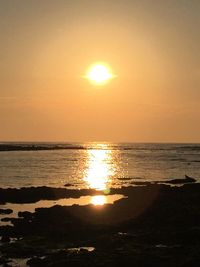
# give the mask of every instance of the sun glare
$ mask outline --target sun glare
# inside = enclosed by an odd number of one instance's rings
[[[92,188],[98,190],[104,190],[105,192],[108,190],[108,186],[112,177],[114,173],[114,170],[110,163],[112,159],[111,151],[109,150],[104,150],[94,149],[92,150],[88,150],[87,153],[88,160],[87,165],[87,167],[84,173],[84,179],[90,188]]]
[[[89,68],[89,69],[86,75],[86,78],[92,83],[98,85],[102,85],[106,83],[110,80],[114,78],[114,76],[111,71],[109,67],[105,64],[101,63],[97,63],[93,65]]]
[[[93,196],[91,199],[91,204],[96,205],[94,206],[100,205],[101,206],[107,203],[107,201],[106,196],[102,195],[96,195],[98,196]]]

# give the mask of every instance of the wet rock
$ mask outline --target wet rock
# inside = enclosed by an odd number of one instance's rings
[[[197,180],[193,178],[186,175],[185,174],[185,178],[183,179],[174,179],[165,181],[165,183],[174,184],[182,184],[191,183],[195,183],[196,181]]]
[[[179,187],[172,187],[165,185],[150,184],[146,186],[136,186],[123,188],[111,189],[112,193],[120,193],[125,195],[129,198],[122,199],[116,202],[112,205],[94,206],[90,205],[84,206],[75,205],[70,207],[59,206],[55,206],[51,208],[41,208],[32,213],[25,212],[20,214],[20,218],[12,220],[14,227],[4,228],[0,227],[0,234],[12,237],[23,237],[23,240],[17,240],[14,244],[6,243],[1,246],[1,250],[7,257],[11,256],[32,257],[28,264],[31,266],[60,266],[58,267],[67,266],[86,267],[95,266],[99,267],[108,266],[138,266],[181,267],[198,262],[200,253],[200,227],[198,226],[200,221],[200,184],[189,183]],[[83,247],[95,247],[95,251],[89,252]],[[81,248],[82,246],[83,250],[79,249],[74,252],[69,251],[69,248]]]
[[[10,202],[11,203],[32,203],[36,202],[40,200],[55,200],[63,198],[68,198],[72,197],[75,198],[79,198],[80,196],[95,195],[97,194],[96,190],[90,189],[83,189],[79,190],[63,188],[54,188],[43,186],[41,187],[28,187],[17,189],[13,188],[9,188],[5,189],[4,188],[0,188],[0,203]]]
[[[12,220],[12,218],[6,217],[4,218],[2,218],[1,221],[4,222],[8,222]]]
[[[39,257],[34,257],[32,258],[27,261],[27,265],[29,266],[36,267],[43,267],[44,265],[44,260]]]
[[[0,266],[5,267],[10,265],[6,264],[10,261],[5,257],[4,256],[0,256]]]
[[[13,213],[13,210],[11,209],[0,209],[0,214],[9,214]]]
[[[72,186],[72,184],[68,183],[67,183],[63,186],[68,187]]]
[[[28,219],[28,220],[32,218],[33,214],[30,212],[26,211],[24,212],[18,212],[18,217],[22,217]]]
[[[7,243],[10,242],[10,237],[6,235],[3,235],[1,238],[1,242],[3,243]]]

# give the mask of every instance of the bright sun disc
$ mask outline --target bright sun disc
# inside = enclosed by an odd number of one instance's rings
[[[100,85],[104,84],[110,80],[110,79],[114,78],[114,76],[111,72],[109,68],[106,65],[99,63],[92,65],[87,74],[86,77],[89,81],[95,84]]]

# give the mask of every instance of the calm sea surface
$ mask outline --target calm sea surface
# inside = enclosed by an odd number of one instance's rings
[[[200,181],[200,144],[133,144],[129,143],[125,144],[99,143],[58,143],[0,143],[0,187],[17,187],[40,186],[63,187],[67,184],[68,188],[87,188],[106,189],[110,187],[114,187],[127,186],[137,181],[157,181],[178,178],[184,178],[185,174],[193,177]],[[3,150],[16,150],[14,151],[1,151]]]

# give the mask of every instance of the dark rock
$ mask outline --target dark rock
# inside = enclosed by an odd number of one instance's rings
[[[72,184],[68,183],[67,183],[63,186],[68,187],[72,186]]]
[[[18,216],[21,217],[28,219],[31,219],[32,217],[32,213],[27,211],[23,212],[18,212]]]
[[[1,242],[4,243],[10,242],[10,237],[6,235],[3,235],[1,238]]]
[[[9,214],[13,213],[13,210],[11,209],[0,209],[0,214]]]
[[[90,189],[83,189],[79,190],[63,188],[54,188],[43,186],[41,187],[27,187],[18,189],[12,188],[8,188],[6,189],[0,188],[0,203],[10,202],[11,203],[32,203],[36,202],[40,200],[54,200],[64,198],[68,198],[72,197],[74,198],[78,198],[81,196],[91,195],[95,195],[97,194],[96,190]]]
[[[200,229],[199,225],[200,221],[200,184],[189,183],[179,187],[159,184],[149,184],[145,186],[136,186],[112,189],[112,194],[121,193],[128,197],[117,201],[113,205],[95,206],[91,205],[81,206],[75,205],[71,206],[56,206],[49,208],[42,208],[38,209],[33,213],[25,212],[19,214],[20,218],[12,219],[13,227],[0,227],[0,234],[5,236],[14,237],[23,237],[23,240],[17,240],[14,244],[6,243],[1,246],[1,251],[8,257],[14,256],[27,257],[32,257],[28,264],[31,266],[56,267],[68,266],[85,267],[95,266],[99,267],[108,266],[127,266],[152,267],[150,266],[171,267],[196,266],[199,261],[200,249]],[[89,252],[85,249],[72,253],[67,249],[75,247],[95,247],[94,252]]]
[[[12,218],[4,217],[6,218],[2,218],[1,221],[4,222],[8,222],[12,220]]]
[[[31,259],[27,261],[27,265],[29,266],[38,267],[43,267],[44,265],[44,263],[42,259],[38,257],[35,257],[31,258]]]
[[[7,265],[8,267],[7,262],[8,264],[8,259],[5,258],[7,257],[0,256],[0,266],[6,267]]]
[[[32,144],[22,143],[20,144],[0,144],[0,151],[33,151],[50,150],[59,150],[76,149],[86,149],[84,146],[80,145],[76,145],[62,144],[64,145],[58,144],[59,145],[54,144],[50,145],[38,144]]]
[[[175,184],[182,184],[191,183],[195,183],[196,181],[197,180],[193,178],[186,175],[185,174],[185,179],[175,179],[169,180],[164,182],[166,183]]]

